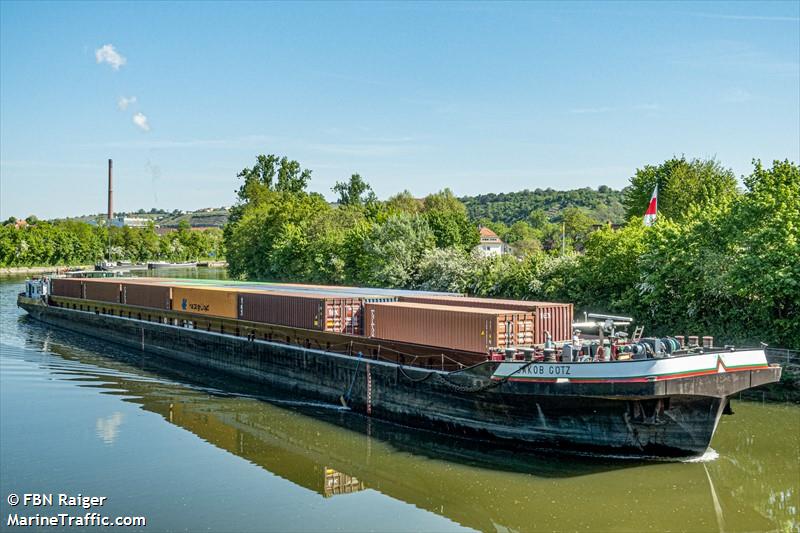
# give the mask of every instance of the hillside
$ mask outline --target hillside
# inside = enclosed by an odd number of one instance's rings
[[[474,221],[485,219],[510,225],[517,221],[528,220],[530,213],[536,211],[543,211],[551,222],[561,221],[562,210],[572,207],[579,207],[590,217],[598,222],[611,222],[617,224],[624,222],[624,209],[622,204],[623,192],[601,185],[598,189],[585,188],[563,191],[548,188],[505,193],[492,193],[458,198],[465,204],[470,219]],[[163,228],[177,228],[182,221],[187,221],[191,227],[201,228],[214,227],[222,227],[227,223],[229,211],[226,207],[200,209],[193,211],[169,211],[153,209],[124,213],[115,213],[116,216],[123,215],[131,217],[152,219],[155,224]],[[69,219],[87,222],[95,222],[104,218],[106,214],[95,214],[75,217]]]
[[[222,227],[227,223],[229,212],[226,207],[218,208],[205,208],[193,211],[185,211],[177,210],[169,211],[153,209],[146,211],[142,209],[132,212],[115,212],[115,216],[121,216],[148,219],[152,220],[154,224],[162,228],[177,228],[182,221],[188,222],[190,226],[195,228]],[[94,224],[106,218],[105,212],[100,214],[85,215],[55,220],[71,220]]]
[[[559,220],[561,211],[570,207],[579,207],[598,222],[611,222],[616,224],[624,222],[623,191],[615,190],[601,185],[598,189],[585,188],[563,191],[555,190],[551,188],[505,193],[492,193],[474,196],[467,196],[459,198],[467,208],[468,214],[472,220],[488,219],[510,225],[518,221],[527,220],[531,212],[542,210],[552,222]]]

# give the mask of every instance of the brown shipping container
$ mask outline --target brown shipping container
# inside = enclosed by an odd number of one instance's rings
[[[443,347],[477,353],[486,353],[491,347],[518,346],[529,344],[531,342],[517,342],[521,339],[530,338],[534,318],[532,314],[510,310],[477,308],[401,302],[391,303],[376,303],[364,302],[364,324],[365,336],[432,346]]]
[[[572,325],[574,309],[573,304],[564,303],[517,300],[511,300],[492,298],[429,296],[403,296],[399,299],[404,302],[424,303],[429,304],[517,310],[535,313],[535,320],[532,344],[543,344],[546,339],[545,332],[550,332],[553,341],[566,341],[572,338]]]
[[[239,296],[239,318],[244,320],[316,330],[361,335],[361,316],[362,300],[358,298],[339,298],[323,295],[300,293],[261,293],[241,292]]]
[[[232,318],[237,318],[237,297],[238,293],[234,290],[221,288],[173,286],[172,289],[173,311],[184,311],[189,313]]]
[[[125,282],[122,287],[123,303],[130,305],[144,307],[159,309],[171,309],[171,287],[165,286],[159,286]]]
[[[90,300],[119,303],[121,300],[121,283],[109,281],[86,279],[84,282],[84,298]]]
[[[83,298],[83,280],[78,278],[53,278],[51,281],[51,291],[54,296],[61,296],[75,298]]]

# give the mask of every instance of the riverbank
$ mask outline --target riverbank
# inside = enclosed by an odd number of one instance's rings
[[[57,265],[53,266],[41,266],[19,267],[4,267],[0,268],[0,276],[31,275],[36,274],[61,273],[70,270],[93,270],[95,265]],[[198,267],[221,268],[227,268],[227,261],[202,261],[197,263]]]
[[[21,267],[6,267],[0,268],[0,276],[9,276],[35,274],[60,273],[69,270],[78,270],[93,269],[95,265],[57,265],[55,266],[43,266]]]

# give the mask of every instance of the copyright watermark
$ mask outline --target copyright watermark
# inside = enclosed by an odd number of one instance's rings
[[[9,527],[27,527],[31,526],[42,527],[84,527],[89,526],[112,527],[146,527],[147,523],[146,516],[107,516],[95,510],[103,507],[108,502],[108,496],[90,496],[81,494],[51,493],[9,493],[6,498],[6,502],[17,511],[24,511],[8,513],[4,526]],[[41,511],[31,515],[32,510]]]

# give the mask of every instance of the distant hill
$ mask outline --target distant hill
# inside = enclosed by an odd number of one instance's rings
[[[624,222],[623,191],[615,190],[601,185],[598,189],[585,188],[563,191],[555,190],[551,188],[504,193],[492,193],[473,196],[466,196],[459,198],[466,206],[469,217],[473,220],[487,219],[509,225],[521,220],[527,220],[531,212],[542,210],[552,222],[560,220],[561,211],[570,207],[579,207],[599,223],[610,222],[616,224]],[[185,211],[177,210],[169,211],[153,209],[114,214],[132,217],[152,219],[154,223],[162,228],[176,228],[184,219],[193,228],[223,227],[227,222],[230,211],[224,207]],[[73,220],[94,223],[105,218],[105,213],[69,218]]]
[[[177,228],[182,221],[187,221],[191,227],[197,228],[222,227],[227,223],[229,212],[225,206],[217,208],[205,208],[193,211],[185,211],[177,210],[169,211],[152,209],[148,211],[141,209],[134,212],[115,212],[115,216],[121,216],[150,219],[158,226],[162,228]],[[106,213],[86,215],[65,219],[84,222],[93,224],[105,219]]]
[[[227,223],[229,212],[227,208],[209,208],[195,211],[177,214],[171,214],[161,219],[157,223],[162,227],[177,227],[184,220],[188,222],[191,227],[222,227]]]
[[[599,222],[610,222],[616,224],[624,222],[623,191],[615,190],[602,185],[598,189],[585,188],[563,191],[556,190],[549,188],[506,193],[492,193],[474,196],[467,196],[459,198],[467,208],[468,214],[473,220],[488,219],[509,225],[521,220],[526,220],[532,211],[543,210],[551,221],[559,220],[561,211],[570,207],[582,208],[587,214]]]

